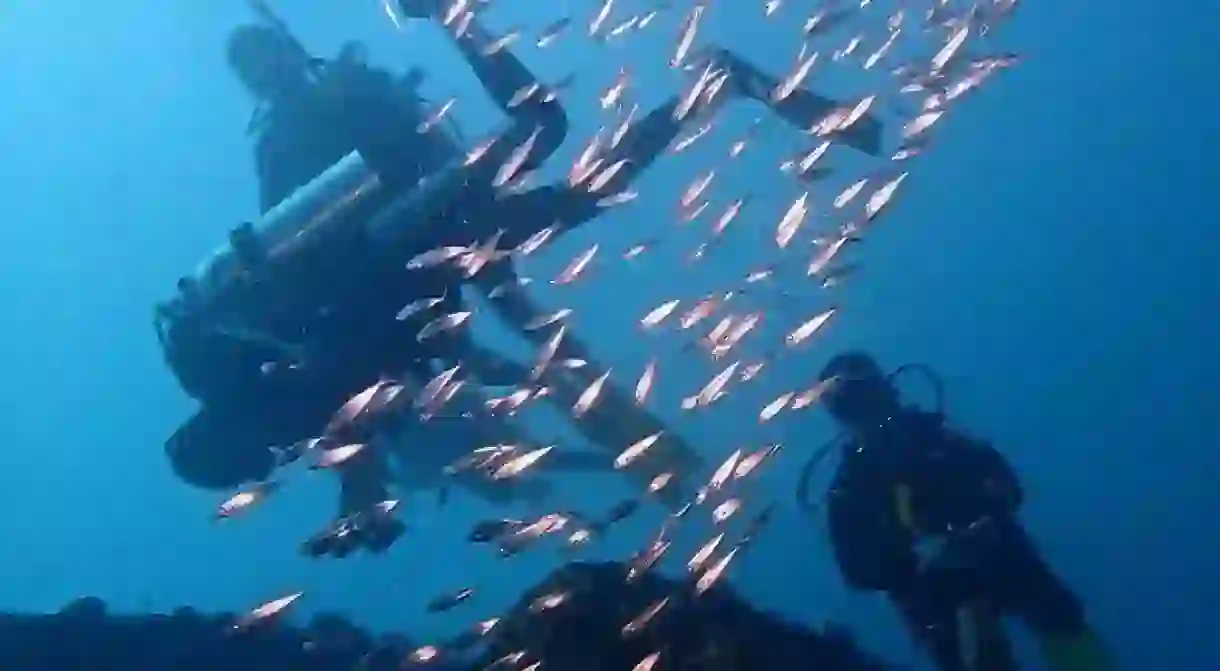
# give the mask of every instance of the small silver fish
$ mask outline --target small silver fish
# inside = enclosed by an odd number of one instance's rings
[[[654,359],[649,361],[637,383],[634,394],[634,399],[637,405],[643,405],[646,401],[654,383],[656,372],[656,360]]]
[[[614,466],[619,469],[626,468],[637,460],[655,444],[663,434],[663,432],[657,432],[647,436],[632,444],[616,457],[614,461]]]
[[[353,443],[330,449],[324,450],[315,463],[310,466],[310,470],[317,470],[331,468],[339,466],[343,464],[364,450],[366,444],[358,443]]]
[[[786,342],[789,346],[794,347],[806,340],[821,329],[835,314],[837,308],[830,308],[803,323],[790,333],[786,338]]]
[[[572,314],[573,310],[569,308],[563,308],[554,312],[538,316],[532,319],[525,324],[523,329],[527,331],[534,331],[564,320]]]
[[[412,302],[403,307],[397,314],[395,319],[399,321],[403,321],[418,314],[434,308],[444,301],[446,297],[443,295],[439,297],[423,298]]]
[[[474,589],[467,587],[452,593],[443,594],[435,598],[427,604],[426,611],[430,613],[437,613],[449,611],[471,598],[474,594]]]
[[[710,567],[697,581],[695,591],[697,595],[701,595],[707,592],[721,578],[738,551],[736,547]]]
[[[550,23],[543,28],[536,42],[536,47],[542,49],[550,46],[555,43],[571,23],[571,17],[565,16]]]
[[[631,620],[622,628],[621,632],[623,636],[628,637],[638,634],[646,628],[669,603],[670,597],[664,597],[648,605],[644,610]]]
[[[453,246],[446,246],[424,252],[411,259],[407,265],[407,269],[419,269],[436,266],[445,263],[471,251],[469,247]]]
[[[508,461],[495,470],[491,476],[493,480],[501,480],[517,476],[535,464],[543,457],[554,449],[554,445],[531,451]]]
[[[238,630],[244,630],[271,618],[276,617],[303,596],[303,592],[296,592],[286,596],[270,601],[259,606],[237,619],[232,628]]]
[[[588,386],[581,394],[572,408],[572,415],[576,418],[580,418],[590,410],[596,403],[609,376],[611,371],[607,370],[592,382]]]
[[[265,500],[270,494],[278,488],[278,483],[271,481],[265,481],[257,484],[248,489],[234,495],[221,504],[218,508],[216,514],[216,519],[227,519],[247,510]]]
[[[417,335],[417,340],[421,342],[440,333],[451,330],[458,327],[467,322],[472,314],[470,311],[459,311],[442,316],[428,323],[421,329]]]

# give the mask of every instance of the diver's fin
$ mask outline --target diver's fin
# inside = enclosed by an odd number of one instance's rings
[[[1091,629],[1086,627],[1076,634],[1058,634],[1040,633],[1039,638],[1048,668],[1052,671],[1112,671],[1117,668],[1111,653],[1103,640]]]
[[[224,412],[203,406],[165,442],[164,448],[174,470],[179,477],[193,486],[211,490],[229,489],[242,483],[262,481],[270,477],[276,465],[276,455],[267,447],[276,443],[275,438],[256,417],[234,411]]]

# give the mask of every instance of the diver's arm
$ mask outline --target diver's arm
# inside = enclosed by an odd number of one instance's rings
[[[525,328],[529,323],[547,314],[547,310],[534,301],[516,278],[516,270],[510,265],[500,265],[476,276],[476,286],[490,303],[496,315],[512,326],[516,332],[536,346],[541,346],[554,335],[545,329]],[[593,356],[574,335],[570,334],[561,340],[555,356],[560,359],[580,359],[593,362]]]

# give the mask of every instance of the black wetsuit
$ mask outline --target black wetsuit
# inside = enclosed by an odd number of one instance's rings
[[[199,452],[181,461],[213,462],[179,475],[201,487],[227,488],[268,475],[275,461],[270,446],[286,447],[321,432],[332,413],[350,397],[384,376],[410,370],[417,377],[430,375],[430,358],[456,358],[454,338],[437,337],[422,345],[413,338],[422,325],[455,302],[403,321],[394,319],[400,308],[416,299],[443,294],[456,283],[447,270],[434,269],[404,274],[398,260],[369,242],[364,227],[348,225],[315,248],[301,251],[288,270],[265,277],[245,277],[229,312],[242,315],[240,327],[298,346],[305,354],[297,361],[275,346],[231,335],[206,308],[171,321],[165,337],[166,354],[184,389],[202,403],[203,408],[166,443],[171,455],[180,449]],[[388,72],[341,62],[318,85],[272,107],[259,123],[256,154],[262,208],[265,212],[355,149],[390,172],[386,179],[409,184],[442,165],[455,151],[440,141],[415,134],[422,113]],[[384,498],[381,467],[370,463],[344,469],[344,510],[358,509]]]
[[[830,533],[836,559],[848,584],[856,589],[887,592],[943,671],[964,671],[957,617],[958,607],[978,602],[996,613],[1019,616],[1036,631],[1071,634],[1085,627],[1082,605],[1049,569],[1014,516],[1023,496],[1012,469],[995,449],[945,428],[942,416],[909,411],[890,422],[874,445],[847,445],[829,496],[828,509]],[[956,534],[967,540],[960,548],[947,544],[946,559],[922,566],[915,546],[922,538]],[[909,492],[907,513],[903,513],[902,490]],[[998,669],[1011,662],[997,661]]]

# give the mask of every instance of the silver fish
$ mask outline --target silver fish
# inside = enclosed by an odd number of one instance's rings
[[[467,322],[472,314],[470,311],[460,311],[445,315],[431,321],[422,328],[417,335],[417,340],[421,342],[428,338],[443,332],[451,330],[458,327]]]

